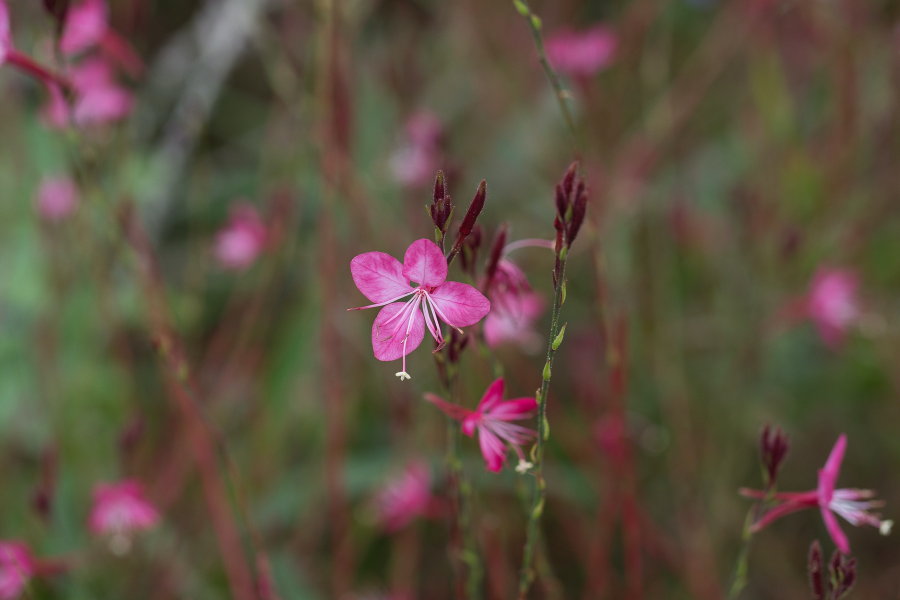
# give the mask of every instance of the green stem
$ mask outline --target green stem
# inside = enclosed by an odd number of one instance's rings
[[[538,435],[536,445],[533,451],[535,483],[533,499],[528,526],[519,585],[518,600],[525,600],[530,586],[534,579],[533,560],[539,535],[538,526],[543,511],[545,499],[545,483],[542,472],[545,443],[549,435],[546,413],[546,406],[552,370],[552,366],[556,351],[554,344],[560,331],[560,317],[565,281],[566,259],[560,259],[559,274],[555,291],[547,356],[538,403]]]
[[[749,553],[753,536],[751,528],[758,510],[758,506],[754,505],[749,511],[745,520],[742,542],[735,565],[733,579],[727,596],[728,600],[734,600],[738,598],[741,592],[747,583],[748,566]]]

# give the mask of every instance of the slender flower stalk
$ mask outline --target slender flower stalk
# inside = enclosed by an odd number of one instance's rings
[[[565,327],[560,318],[561,310],[566,294],[566,283],[565,274],[568,252],[580,229],[586,212],[587,190],[583,176],[575,183],[579,163],[575,162],[570,166],[556,190],[557,215],[554,223],[557,233],[555,245],[556,263],[553,273],[553,281],[555,291],[548,344],[547,357],[542,374],[542,384],[537,396],[538,414],[538,439],[532,450],[533,467],[531,471],[535,477],[533,500],[528,525],[518,592],[518,600],[525,600],[535,576],[533,565],[535,551],[540,535],[538,528],[546,497],[545,481],[543,477],[543,463],[545,444],[549,436],[549,425],[546,414],[546,406],[555,355],[563,340]]]

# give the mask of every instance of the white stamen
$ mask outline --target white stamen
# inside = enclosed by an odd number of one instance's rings
[[[879,531],[881,535],[885,536],[889,535],[893,526],[893,520],[884,520],[879,527]]]
[[[404,371],[403,371],[396,373],[395,376],[399,377],[402,382],[405,379],[411,379],[411,376],[407,373]]]
[[[530,469],[534,466],[531,462],[526,461],[521,458],[518,464],[515,468],[515,471],[522,474],[526,473]]]

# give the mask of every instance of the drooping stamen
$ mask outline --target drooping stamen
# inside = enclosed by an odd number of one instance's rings
[[[412,325],[418,307],[421,300],[420,296],[417,294],[415,298],[412,302],[412,308],[410,311],[406,334],[403,341],[402,367],[402,371],[396,375],[402,381],[405,379],[411,379],[411,376],[407,373],[405,368],[406,348]]]
[[[504,246],[502,254],[504,257],[514,250],[526,247],[538,247],[550,249],[555,249],[555,240],[535,239],[523,239],[511,243]]]

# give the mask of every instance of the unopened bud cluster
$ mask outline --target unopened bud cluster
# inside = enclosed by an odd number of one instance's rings
[[[835,550],[828,564],[826,575],[822,551],[820,543],[816,540],[811,544],[808,560],[808,571],[811,593],[813,600],[840,600],[846,597],[852,589],[856,580],[856,559],[845,556],[839,550]]]
[[[761,431],[759,444],[760,450],[760,460],[762,465],[766,488],[769,489],[775,486],[778,472],[788,452],[790,444],[790,437],[779,427],[774,429],[767,423]]]

